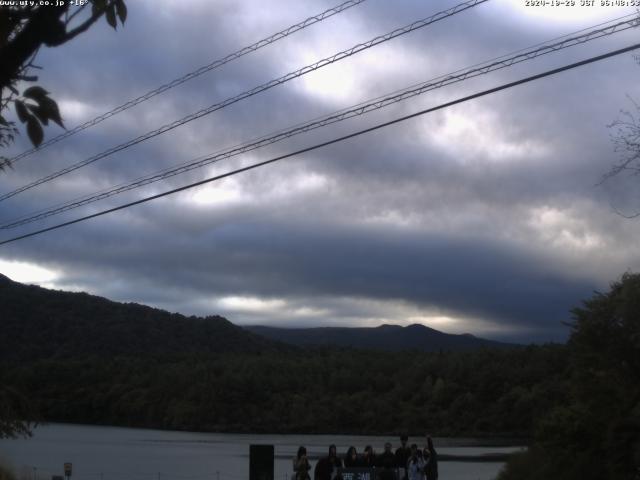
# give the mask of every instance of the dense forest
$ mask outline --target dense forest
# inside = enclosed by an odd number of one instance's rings
[[[561,377],[565,354],[561,347],[531,347],[523,350],[432,354],[318,350],[302,352],[274,352],[250,354],[211,354],[105,358],[89,357],[83,359],[45,360],[16,364],[4,363],[6,381],[31,399],[45,420],[177,429],[242,432],[393,433],[403,431],[421,435],[427,430],[439,435],[527,435],[531,428],[531,420],[563,396]]]
[[[392,434],[523,436],[531,440],[529,451],[510,460],[501,480],[556,479],[635,479],[640,465],[640,275],[627,274],[606,293],[595,295],[574,311],[568,344],[437,352],[360,350],[350,348],[292,347],[253,335],[216,316],[206,319],[189,318],[140,306],[124,305],[80,294],[66,294],[5,282],[0,287],[0,301],[12,317],[3,314],[0,356],[0,373],[6,409],[41,420],[209,431]],[[141,323],[131,316],[131,311],[140,313]],[[61,315],[58,301],[70,312]]]
[[[395,433],[399,430],[422,434],[427,430],[440,435],[484,434],[529,435],[532,418],[562,394],[561,379],[565,363],[563,346],[505,348],[457,352],[410,352],[309,347],[298,348],[261,337],[236,326],[221,317],[188,317],[134,304],[123,304],[87,294],[54,291],[13,282],[0,277],[0,370],[4,388],[12,388],[14,408],[24,409],[25,403],[44,420],[196,430],[276,432]],[[473,337],[446,335],[424,327],[402,329],[365,329],[364,336],[385,334],[391,343],[395,330],[399,330],[401,342],[407,334],[427,340],[465,342],[464,346],[493,344]]]

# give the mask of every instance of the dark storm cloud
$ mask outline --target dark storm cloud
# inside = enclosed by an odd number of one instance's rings
[[[522,339],[564,339],[569,308],[625,271],[640,268],[640,257],[633,246],[639,226],[613,215],[609,201],[621,201],[614,187],[593,187],[614,159],[606,126],[626,104],[625,93],[639,96],[634,60],[626,56],[465,104],[226,181],[2,248],[0,260],[34,263],[60,273],[55,285],[84,289],[115,299],[147,303],[187,313],[223,313],[233,320],[295,324],[363,323],[367,319],[407,322],[407,318],[445,316],[460,320],[463,330]],[[255,97],[127,150],[51,184],[0,203],[1,218],[12,218],[325,114],[335,110],[595,23],[553,25],[519,16],[503,2],[490,3]],[[330,6],[333,2],[287,2],[267,8],[263,2],[201,2],[132,2],[127,26],[116,33],[102,24],[71,45],[42,52],[42,81],[66,109],[71,126],[194,68]],[[2,182],[3,192],[347,47],[454,4],[449,2],[370,2],[175,89],[20,163]],[[636,31],[433,92],[409,102],[264,149],[83,210],[87,213],[251,162],[267,158],[534,73],[625,45]],[[263,299],[265,308],[242,309],[243,298]],[[59,219],[75,218],[79,210]]]
[[[544,257],[497,242],[490,243],[476,238],[458,238],[400,229],[338,227],[334,225],[304,223],[284,224],[278,222],[240,221],[235,217],[224,220],[213,220],[214,227],[188,240],[186,235],[157,239],[163,232],[152,229],[132,243],[123,233],[118,240],[96,247],[96,241],[110,229],[96,226],[93,234],[84,231],[81,237],[67,240],[57,254],[57,262],[71,267],[68,282],[73,283],[93,283],[97,268],[106,288],[112,295],[139,298],[156,303],[166,303],[172,295],[193,297],[244,295],[270,298],[283,296],[310,301],[317,296],[342,296],[383,300],[401,300],[425,307],[437,306],[448,312],[541,329],[558,330],[575,298],[581,298],[593,289],[594,285],[584,281],[567,281],[560,272],[553,273]],[[35,254],[34,259],[46,261],[48,255]],[[151,290],[148,279],[154,279],[155,288]]]

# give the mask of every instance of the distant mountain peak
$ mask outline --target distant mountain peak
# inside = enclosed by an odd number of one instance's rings
[[[379,330],[397,330],[403,328],[402,326],[394,324],[385,324],[387,323],[374,327]],[[353,327],[356,328],[358,327]]]
[[[274,340],[299,346],[304,345],[308,346],[350,348],[370,350],[388,350],[392,351],[411,350],[429,351],[450,350],[471,350],[483,348],[512,348],[516,345],[484,339],[468,334],[448,334],[421,324],[417,323],[406,326],[391,324],[383,324],[376,327],[344,327],[300,328],[283,328],[264,326],[244,326],[251,332]]]
[[[405,328],[409,330],[422,332],[423,331],[429,331],[441,333],[443,333],[431,327],[419,323],[415,323],[407,326]]]

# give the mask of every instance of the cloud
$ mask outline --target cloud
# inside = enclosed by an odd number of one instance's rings
[[[34,280],[61,288],[82,289],[117,300],[141,302],[189,314],[225,314],[234,322],[286,325],[367,325],[420,322],[447,331],[526,341],[566,339],[569,310],[596,289],[604,289],[624,271],[640,269],[639,224],[614,214],[611,204],[640,210],[632,181],[594,186],[615,158],[606,127],[627,104],[624,93],[639,97],[636,63],[628,55],[482,98],[186,192],[0,248],[0,271],[11,276],[17,261],[56,275]],[[586,19],[580,24],[550,23],[499,3],[489,3],[202,118],[0,204],[0,217],[6,220],[243,142],[428,79],[531,45],[599,20]],[[116,32],[102,24],[71,44],[41,52],[42,82],[57,98],[69,126],[324,9],[328,3],[283,1],[265,7],[265,2],[132,2],[127,27]],[[25,160],[0,179],[6,191],[340,50],[453,5],[449,2],[391,4],[372,0],[146,102]],[[631,43],[634,30],[438,90],[363,117],[337,124],[18,230],[2,233],[5,237],[92,212],[302,148],[488,88]],[[25,139],[18,140],[16,152],[27,146]]]

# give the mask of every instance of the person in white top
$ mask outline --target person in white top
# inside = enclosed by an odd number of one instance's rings
[[[411,455],[407,463],[407,472],[408,480],[424,480],[425,476],[424,472],[426,464],[421,451],[419,451],[416,444],[411,445]]]

